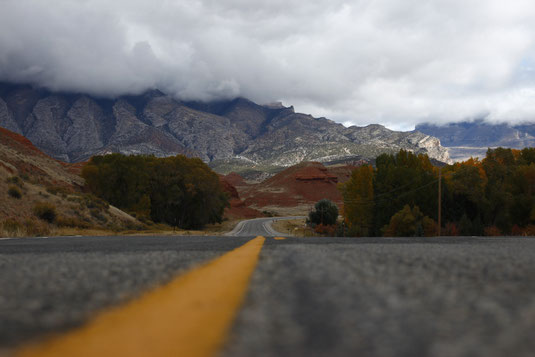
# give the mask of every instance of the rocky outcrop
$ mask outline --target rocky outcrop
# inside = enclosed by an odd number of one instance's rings
[[[74,102],[70,109],[67,113],[67,117],[71,124],[67,129],[63,137],[66,144],[66,151],[73,154],[70,156],[83,155],[84,152],[97,150],[104,146],[104,136],[102,124],[104,120],[104,114],[102,110],[95,101],[85,95]]]
[[[25,136],[35,145],[49,155],[63,161],[70,161],[67,149],[67,145],[63,139],[63,136],[71,125],[70,121],[66,114],[69,108],[68,103],[65,99],[59,96],[52,95],[39,100],[32,111],[25,120],[23,130]]]
[[[382,153],[391,153],[402,149],[428,154],[433,158],[445,162],[449,160],[447,152],[436,138],[417,132],[396,132],[379,125],[345,127],[326,118],[315,118],[309,115],[295,113],[293,107],[285,107],[279,104],[262,106],[243,98],[209,103],[191,102],[182,102],[157,91],[151,91],[139,96],[126,96],[112,100],[95,98],[81,94],[61,94],[19,85],[0,84],[0,126],[7,127],[26,136],[38,147],[53,157],[70,162],[84,161],[93,155],[114,152],[129,154],[152,154],[158,156],[167,156],[182,154],[199,157],[206,162],[215,165],[223,172],[231,172],[235,165],[262,170],[292,166],[303,161],[313,161],[326,162],[371,159]]]

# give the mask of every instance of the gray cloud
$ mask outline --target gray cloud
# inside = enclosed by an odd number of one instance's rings
[[[444,0],[354,0],[279,0],[263,1],[241,0],[117,0],[113,1],[95,0],[0,0],[0,79],[38,84],[54,90],[71,90],[106,96],[141,92],[149,88],[159,88],[180,98],[205,100],[243,96],[262,103],[276,100],[295,105],[297,110],[328,117],[347,124],[383,123],[390,127],[408,129],[422,121],[444,122],[484,116],[493,121],[516,121],[535,120],[535,9],[531,0]]]

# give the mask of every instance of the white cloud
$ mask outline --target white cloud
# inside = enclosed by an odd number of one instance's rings
[[[421,121],[444,122],[486,116],[493,121],[516,121],[535,120],[534,92],[535,88],[535,7],[530,0],[439,0],[422,1],[368,0],[280,0],[264,1],[242,0],[115,0],[49,0],[3,0],[0,15],[0,79],[34,83],[54,89],[82,91],[107,96],[140,92],[153,86],[185,99],[208,99],[242,96],[261,102],[280,100],[314,116],[326,116],[341,122],[357,124],[382,123],[395,128],[409,128]]]

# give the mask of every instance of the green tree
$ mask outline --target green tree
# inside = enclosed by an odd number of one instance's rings
[[[338,215],[338,208],[335,203],[327,199],[322,199],[315,204],[315,209],[309,213],[309,221],[314,224],[330,225],[334,225],[337,221]]]
[[[201,228],[210,223],[218,223],[222,221],[224,210],[228,205],[228,199],[221,186],[218,176],[207,165],[197,158],[189,158],[180,155],[166,158],[157,158],[153,156],[127,156],[119,154],[93,157],[83,169],[82,174],[86,181],[86,189],[118,207],[145,217],[149,216],[155,222],[161,222],[187,229]]]
[[[377,169],[374,182],[374,228],[377,235],[381,235],[381,228],[388,224],[392,216],[406,205],[418,206],[426,216],[437,217],[437,204],[438,188],[436,171],[426,155],[421,154],[417,155],[409,151],[401,150],[395,155],[384,154],[377,157],[376,162]]]
[[[424,215],[416,205],[411,209],[410,205],[405,205],[402,209],[391,217],[389,224],[384,226],[382,230],[384,236],[400,237],[423,236],[432,236],[436,234],[436,223],[430,218]]]

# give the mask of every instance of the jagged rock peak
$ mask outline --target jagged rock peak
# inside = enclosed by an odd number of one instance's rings
[[[437,139],[417,132],[399,132],[390,130],[379,124],[347,128],[326,118],[315,118],[310,115],[295,113],[293,106],[285,107],[281,103],[260,105],[245,98],[239,98],[210,102],[180,101],[157,90],[152,90],[137,96],[125,96],[114,99],[101,99],[81,94],[68,94],[54,93],[44,90],[33,90],[27,86],[0,84],[0,126],[17,129],[38,147],[55,158],[73,162],[83,161],[96,154],[111,152],[121,152],[127,154],[151,154],[159,156],[182,154],[199,157],[222,171],[233,168],[234,164],[266,169],[289,166],[305,161],[330,162],[344,160],[354,161],[366,158],[374,159],[378,154],[395,152],[401,149],[428,153],[432,158],[448,162],[448,154]]]

